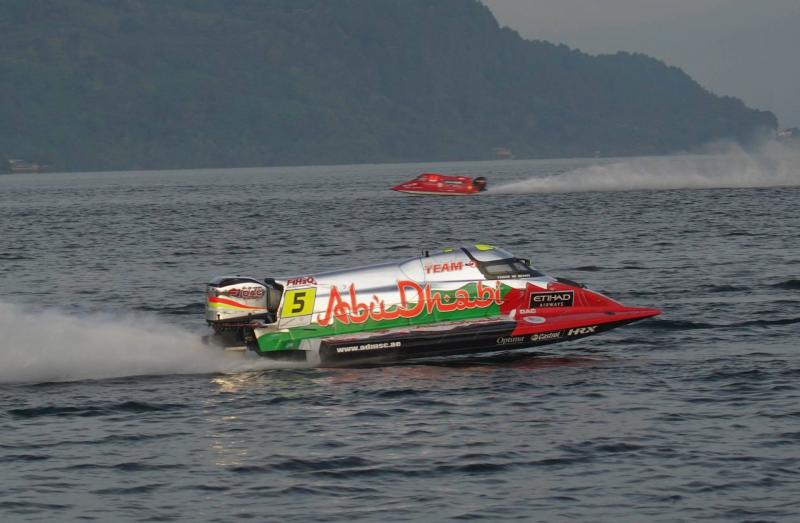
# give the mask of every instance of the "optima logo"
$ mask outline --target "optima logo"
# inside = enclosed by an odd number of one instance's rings
[[[531,293],[530,297],[529,306],[531,308],[545,308],[568,307],[572,307],[574,300],[574,291],[564,291],[562,292],[553,292]]]

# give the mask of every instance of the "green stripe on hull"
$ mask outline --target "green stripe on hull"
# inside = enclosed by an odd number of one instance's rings
[[[377,321],[371,318],[362,323],[345,323],[334,320],[332,324],[327,326],[321,326],[317,324],[291,328],[284,331],[264,334],[257,339],[260,352],[265,352],[298,349],[302,340],[314,338],[328,337],[336,335],[360,332],[376,331],[400,327],[415,326],[443,322],[492,317],[500,315],[500,307],[495,301],[488,306],[443,312],[434,307],[430,313],[424,308],[420,314],[412,318],[401,318]],[[442,297],[449,296],[450,300],[455,300],[455,292],[466,290],[472,299],[477,298],[477,284],[469,284],[459,289],[448,291],[437,291]],[[506,285],[501,285],[500,294],[504,298],[512,287]],[[393,306],[388,311],[394,311],[399,306]],[[408,304],[410,308],[419,302]]]

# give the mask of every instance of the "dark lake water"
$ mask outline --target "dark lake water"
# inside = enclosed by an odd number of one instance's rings
[[[0,175],[0,520],[203,521],[371,521],[476,519],[555,522],[730,521],[800,521],[800,163],[796,155],[772,151],[755,158],[734,151],[720,156],[613,160],[571,160],[122,173]],[[414,256],[423,250],[478,242],[505,247],[549,274],[573,278],[626,304],[662,308],[662,317],[542,351],[365,369],[275,368],[266,362],[225,357],[202,346],[204,283],[215,275],[237,273],[263,277],[303,273]],[[412,198],[386,189],[425,170],[489,177],[491,193],[471,198]]]

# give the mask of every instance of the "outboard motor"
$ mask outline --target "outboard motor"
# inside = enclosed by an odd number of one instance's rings
[[[484,177],[475,177],[472,182],[473,186],[477,188],[480,191],[485,191],[487,188],[487,179]]]
[[[206,313],[206,320],[213,324],[220,322],[245,322],[254,318],[267,319],[269,315],[267,304],[268,293],[266,285],[253,278],[239,277],[217,277],[207,284]]]
[[[282,292],[281,286],[270,280],[261,281],[247,277],[216,277],[208,283],[206,289],[206,320],[214,331],[214,342],[225,347],[252,347],[257,343],[252,329],[258,324],[274,323]]]

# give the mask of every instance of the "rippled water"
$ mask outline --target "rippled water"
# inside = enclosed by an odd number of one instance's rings
[[[799,164],[791,157],[729,155],[712,158],[530,161],[425,165],[392,165],[167,172],[18,175],[0,177],[0,512],[1,520],[263,520],[286,521],[508,519],[532,521],[796,521],[800,519],[800,348]],[[663,308],[664,315],[595,337],[548,347],[548,351],[366,369],[277,369],[265,362],[226,358],[201,346],[204,284],[211,276],[226,273],[277,276],[407,257],[426,249],[477,242],[500,244],[551,274],[576,279],[627,304]],[[489,176],[492,193],[472,198],[411,198],[385,188],[431,168],[445,172]]]

